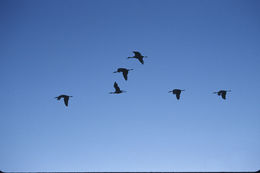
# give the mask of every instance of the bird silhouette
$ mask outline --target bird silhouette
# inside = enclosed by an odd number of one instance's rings
[[[213,93],[218,95],[218,96],[222,95],[220,96],[224,99],[226,99],[226,94],[227,92],[231,92],[231,90],[221,90],[217,92],[213,92]]]
[[[116,82],[114,82],[114,84],[115,92],[110,92],[110,94],[119,94],[125,92],[127,92],[122,90],[121,90]]]
[[[177,96],[175,97],[179,100],[180,99],[180,95],[182,91],[186,91],[184,90],[178,89],[174,89],[171,91],[168,92],[171,93],[171,92]]]
[[[139,60],[140,62],[140,63],[144,64],[143,58],[144,58],[148,57],[146,56],[141,55],[141,53],[137,51],[133,51],[134,54],[136,54],[132,57],[128,57],[128,59],[131,58],[135,58]]]
[[[61,95],[57,97],[54,97],[58,100],[60,100],[62,97],[64,100],[64,102],[66,106],[68,106],[68,102],[70,97],[73,97],[71,96],[65,95]]]
[[[118,67],[117,71],[116,71],[112,73],[117,73],[122,72],[124,79],[127,80],[128,78],[128,73],[130,70],[134,70],[133,69],[119,68]]]

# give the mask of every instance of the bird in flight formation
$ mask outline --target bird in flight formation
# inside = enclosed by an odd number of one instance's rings
[[[114,73],[118,73],[122,72],[124,79],[127,80],[128,78],[128,72],[134,69],[119,68],[118,67],[117,71],[113,72]]]
[[[139,60],[140,62],[140,63],[144,64],[143,58],[146,58],[148,56],[143,56],[140,52],[136,51],[133,51],[134,54],[136,54],[132,57],[128,57],[128,59],[131,58],[135,58]]]
[[[67,107],[68,106],[68,102],[70,97],[73,97],[71,96],[65,95],[61,95],[57,97],[54,97],[58,100],[60,100],[62,98],[64,99],[64,103]]]
[[[175,94],[177,99],[179,100],[180,99],[180,95],[182,91],[186,91],[184,90],[178,89],[174,89],[171,91],[168,92],[171,93]]]
[[[114,82],[114,84],[115,92],[110,92],[110,94],[119,94],[125,92],[127,92],[122,90],[121,90],[116,82]]]
[[[117,71],[112,72],[114,73],[118,73],[122,72],[123,76],[125,80],[126,82],[128,78],[128,76],[129,71],[134,70],[132,69],[122,68],[118,68]],[[134,58],[138,59],[141,64],[144,64],[143,58],[145,58],[148,56],[143,56],[140,52],[136,51],[133,51],[134,55],[133,57],[128,57],[128,59],[130,58]],[[114,86],[115,90],[114,92],[108,92],[111,94],[120,94],[126,92],[126,91],[121,90],[117,83],[118,82],[114,82]],[[186,90],[178,89],[174,89],[168,92],[176,95],[177,100],[181,99],[180,98],[181,92]],[[231,90],[221,90],[217,92],[212,92],[217,95],[220,96],[224,99],[226,99],[226,96],[227,92],[231,92]],[[64,102],[66,106],[68,106],[68,102],[70,97],[73,97],[71,96],[65,95],[61,95],[57,97],[54,97],[58,100],[60,100],[62,97],[64,100]]]
[[[127,82],[128,76],[129,71],[133,70],[134,69],[118,68],[116,72],[115,70],[114,73],[118,73],[122,72],[124,78]],[[132,57],[128,57],[128,59],[131,58],[135,58],[139,60],[143,65],[144,63],[143,58],[148,56],[143,56],[140,52],[136,51],[133,51],[134,54],[136,54]],[[122,90],[121,90],[116,82],[114,82],[114,84],[115,92],[110,92],[110,94],[119,94],[125,92],[127,92]]]
[[[220,96],[224,99],[226,99],[226,96],[227,92],[231,92],[231,90],[219,90],[221,91],[213,92],[213,93],[218,95],[219,96]]]

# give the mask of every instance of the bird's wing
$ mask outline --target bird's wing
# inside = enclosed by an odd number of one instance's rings
[[[59,96],[55,98],[57,98],[57,100],[59,100],[61,99],[61,96]]]
[[[132,52],[136,55],[135,56],[139,57],[137,56],[142,56],[140,52],[136,51],[134,51]]]
[[[180,93],[176,93],[176,97],[179,101],[180,97]]]
[[[143,58],[138,58],[139,61],[143,64],[144,64]]]
[[[126,81],[128,78],[128,71],[123,71],[123,76]]]
[[[124,70],[124,68],[118,68],[117,71],[119,72],[123,72]]]
[[[114,89],[115,87],[116,92],[120,91],[120,89],[117,83],[115,81],[114,85]]]
[[[178,89],[174,89],[172,92],[174,93],[172,94],[176,94],[180,92],[179,91]]]
[[[64,102],[67,107],[68,105],[68,103],[69,97],[64,97]]]
[[[223,99],[226,99],[226,92],[222,92],[221,96],[222,96]]]

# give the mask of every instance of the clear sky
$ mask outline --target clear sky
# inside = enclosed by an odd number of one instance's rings
[[[178,1],[170,0],[87,0],[83,1],[63,0],[30,0],[1,0],[0,5],[0,86],[1,90],[0,109],[0,170],[5,171],[255,171],[260,169],[260,100],[260,1],[255,0],[189,0]],[[126,59],[135,49],[148,57],[143,65],[134,59]],[[119,67],[134,68],[129,74],[129,81],[124,81],[122,74],[112,73]],[[61,94],[73,95],[69,103],[69,107],[65,107],[62,101],[58,101],[53,98]],[[231,89],[226,101],[211,93],[221,89]],[[113,85],[115,81],[127,92],[119,95],[107,94],[114,90]],[[175,88],[185,89],[179,101],[167,91]]]

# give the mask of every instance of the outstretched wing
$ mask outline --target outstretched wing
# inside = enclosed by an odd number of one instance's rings
[[[128,71],[126,70],[127,71],[123,71],[123,76],[126,81],[128,78]]]
[[[180,97],[180,93],[176,93],[176,97],[179,101]]]
[[[142,56],[140,52],[136,51],[133,51],[133,53],[134,53],[136,57],[138,57]]]
[[[118,68],[117,70],[118,72],[122,72],[125,71],[125,68]]]
[[[144,63],[143,58],[141,57],[139,57],[138,59],[143,65]]]
[[[58,100],[59,100],[63,97],[61,95],[55,98],[57,99]]]
[[[117,83],[115,81],[114,86],[116,92],[120,92],[120,89]]]
[[[64,97],[64,102],[67,107],[68,105],[68,103],[69,97]]]
[[[226,92],[222,92],[221,96],[222,96],[223,99],[226,99]]]

